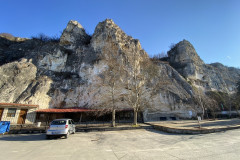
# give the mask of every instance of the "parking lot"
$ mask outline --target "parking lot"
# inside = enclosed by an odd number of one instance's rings
[[[154,130],[134,130],[116,131],[94,132],[81,132],[71,136],[67,139],[59,138],[50,140],[46,140],[44,134],[7,135],[0,136],[0,143],[1,159],[13,160],[17,159],[32,160],[44,159],[51,160],[59,159],[60,160],[96,159],[107,159],[112,160],[123,159],[168,159],[172,160],[179,159],[210,159],[240,159],[240,129],[230,131],[200,135],[182,135],[170,134]]]

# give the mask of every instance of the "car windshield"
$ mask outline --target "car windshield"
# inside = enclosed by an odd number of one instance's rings
[[[57,121],[52,121],[51,125],[65,125],[66,124],[66,120],[55,120]]]

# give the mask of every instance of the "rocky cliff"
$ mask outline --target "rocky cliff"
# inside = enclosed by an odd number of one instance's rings
[[[130,67],[134,65],[129,61],[130,57],[134,55],[139,63],[149,59],[147,53],[143,50],[139,41],[127,35],[112,20],[108,19],[97,25],[95,30],[92,36],[87,34],[81,24],[75,21],[70,21],[67,26],[62,35],[59,42],[50,40],[46,41],[39,39],[22,39],[20,42],[14,39],[10,40],[0,36],[0,94],[1,92],[0,102],[35,104],[39,104],[41,108],[89,107],[95,108],[106,107],[111,97],[106,93],[107,87],[102,84],[104,78],[103,73],[108,67],[108,59],[101,55],[108,55],[115,52],[124,63]],[[150,119],[158,118],[157,114],[167,114],[182,117],[191,117],[188,111],[196,112],[195,106],[191,105],[191,100],[194,93],[190,84],[203,87],[205,89],[212,90],[233,91],[235,87],[235,81],[240,72],[238,69],[226,67],[220,64],[216,64],[206,65],[199,57],[193,47],[188,41],[184,40],[178,44],[168,52],[169,58],[169,64],[161,61],[154,63],[157,76],[144,85],[144,97],[151,97],[150,107],[144,107],[145,118]],[[123,99],[116,104],[120,108],[130,108],[129,104]],[[116,97],[126,92],[126,86],[122,86],[116,91]],[[160,81],[165,81],[165,85],[156,85]],[[128,78],[123,76],[123,80]],[[154,89],[154,95],[151,93]]]
[[[234,92],[236,89],[236,83],[240,76],[240,70],[232,67],[227,67],[219,63],[207,64],[204,63],[198,55],[195,50],[191,43],[186,40],[183,40],[174,46],[168,53],[170,65],[174,67],[188,82],[195,86],[200,88],[205,91],[218,91],[230,93]]]

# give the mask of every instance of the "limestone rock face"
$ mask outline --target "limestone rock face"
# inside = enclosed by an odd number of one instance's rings
[[[135,61],[139,64],[149,60],[148,54],[143,50],[139,41],[129,36],[109,18],[97,25],[92,36],[87,35],[84,29],[78,22],[74,21],[69,22],[60,39],[60,42],[44,42],[40,40],[28,39],[24,41],[14,41],[0,37],[0,94],[1,92],[0,102],[10,102],[17,103],[38,104],[42,108],[55,108],[78,107],[99,108],[109,106],[109,102],[111,98],[107,92],[108,88],[102,84],[104,77],[103,73],[108,69],[108,55],[115,53],[126,66],[130,67],[135,64],[128,59],[134,56]],[[144,113],[146,120],[154,120],[154,117],[159,118],[158,113],[174,116],[189,118],[195,115],[198,109],[191,105],[191,100],[193,96],[192,88],[190,82],[194,85],[210,90],[215,89],[215,90],[228,91],[234,90],[235,80],[239,74],[239,70],[234,68],[230,68],[217,64],[206,65],[198,56],[193,46],[188,41],[184,40],[171,49],[168,53],[169,57],[169,63],[159,62],[155,63],[156,73],[158,78],[151,79],[144,87],[144,97],[151,97],[150,107],[144,108]],[[127,92],[127,86],[120,86],[116,91],[116,98]],[[115,104],[120,108],[131,108],[123,99]],[[156,86],[160,80],[167,82],[166,85]],[[123,75],[122,80],[128,80]],[[155,90],[153,95],[151,90]],[[145,77],[149,76],[148,72]]]
[[[131,54],[137,54],[139,60],[145,57],[142,55],[148,56],[145,52],[141,47],[140,42],[127,35],[111,20],[108,19],[104,21],[99,23],[96,28],[90,42],[88,46],[83,45],[77,46],[75,50],[71,54],[67,54],[67,61],[64,72],[69,73],[73,75],[75,80],[71,79],[66,79],[62,81],[60,86],[57,82],[51,103],[53,107],[54,106],[60,107],[64,106],[75,107],[73,106],[95,107],[99,106],[105,102],[102,101],[109,101],[110,97],[106,94],[106,88],[100,87],[102,80],[101,75],[103,71],[107,69],[107,64],[106,60],[101,57],[104,54],[109,54],[110,52],[114,52],[125,57],[129,56]],[[124,106],[130,108],[125,103]],[[120,107],[123,107],[123,104],[120,104]],[[118,92],[124,92],[124,88],[123,90]]]
[[[170,64],[180,73],[185,77],[189,77],[191,76],[195,77],[197,73],[197,69],[196,66],[201,66],[204,64],[203,62],[198,55],[195,50],[191,43],[186,40],[183,40],[177,44],[168,52],[169,60]]]
[[[61,36],[60,41],[60,45],[64,46],[68,46],[69,48],[73,48],[77,46],[78,45],[80,45],[88,43],[90,40],[90,36],[86,34],[85,30],[82,26],[81,24],[76,21],[70,20],[66,28]]]
[[[209,65],[204,63],[199,57],[191,43],[185,40],[183,40],[174,46],[168,53],[170,65],[176,69],[182,76],[186,78],[187,81],[196,86],[201,88],[206,91],[213,90],[221,91],[230,93],[234,91],[236,86],[236,79],[237,81],[240,75],[240,70],[232,67],[226,67],[219,63],[211,64]]]
[[[214,63],[212,64],[206,65],[208,69],[209,68],[213,67],[213,71],[207,70],[205,68],[207,74],[211,77],[210,83],[213,87],[215,83],[216,89],[217,90],[222,90],[220,89],[226,86],[226,90],[231,93],[235,91],[236,89],[236,84],[240,76],[240,69],[235,68],[233,67],[229,67],[225,66],[220,63]],[[226,84],[225,86],[223,85]],[[224,89],[221,89],[224,90],[225,88]]]
[[[14,103],[35,104],[40,104],[42,109],[48,107],[48,104],[51,98],[47,96],[47,91],[49,90],[52,80],[44,76],[36,77],[37,71],[37,67],[33,64],[25,59],[22,59],[22,60],[18,62],[14,62],[10,63],[0,66],[0,75],[1,73],[0,82],[0,86],[1,102]]]
[[[117,26],[111,19],[107,19],[104,21],[99,23],[96,28],[94,32],[93,36],[91,40],[91,45],[96,52],[99,51],[101,52],[104,47],[110,43],[116,45],[118,50],[124,50],[122,51],[130,50],[134,51],[133,50],[137,51],[137,50],[144,52],[141,47],[139,40],[133,38],[127,35],[121,30],[119,26]]]

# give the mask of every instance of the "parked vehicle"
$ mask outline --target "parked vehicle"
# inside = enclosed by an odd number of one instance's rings
[[[52,137],[53,136],[63,136],[67,139],[70,134],[74,134],[76,130],[75,127],[75,125],[72,119],[56,119],[52,121],[48,129],[47,130],[46,135],[46,139],[48,139]]]

